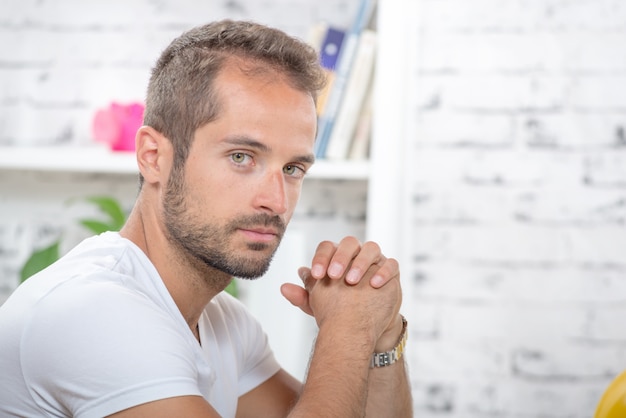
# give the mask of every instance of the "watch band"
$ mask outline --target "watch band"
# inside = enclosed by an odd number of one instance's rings
[[[402,330],[399,338],[395,347],[391,351],[376,353],[373,354],[370,365],[370,368],[384,367],[389,366],[401,359],[405,350],[405,346],[407,341],[407,321],[405,317],[401,315],[402,321]]]

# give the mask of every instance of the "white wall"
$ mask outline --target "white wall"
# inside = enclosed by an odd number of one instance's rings
[[[590,417],[609,382],[626,367],[626,200],[626,2],[614,0],[470,0],[420,0],[412,2],[415,13],[407,31],[410,74],[407,81],[405,190],[404,241],[411,254],[402,263],[413,290],[410,355],[417,417]]]

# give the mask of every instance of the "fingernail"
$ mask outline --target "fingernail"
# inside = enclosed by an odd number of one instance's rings
[[[329,267],[328,272],[329,276],[334,276],[336,277],[340,275],[342,271],[342,266],[336,263],[332,263]]]
[[[383,283],[383,279],[381,276],[375,275],[376,276],[372,277],[370,282],[372,286],[373,287],[377,287],[375,288],[382,286],[384,282]]]
[[[321,265],[317,264],[313,265],[311,271],[312,276],[316,277],[318,278],[323,276],[324,272],[323,268]]]
[[[357,269],[352,269],[347,273],[346,277],[346,281],[349,283],[353,284],[358,282],[360,275],[360,271]]]

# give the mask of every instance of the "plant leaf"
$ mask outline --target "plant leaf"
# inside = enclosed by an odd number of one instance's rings
[[[117,230],[121,229],[125,221],[126,216],[123,210],[117,200],[111,197],[105,196],[94,196],[86,198],[86,200],[94,204],[104,213],[109,217],[110,221],[108,230]]]
[[[125,222],[126,216],[117,200],[111,197],[105,196],[93,196],[91,197],[87,197],[85,200],[96,205],[109,219],[105,222],[95,219],[82,219],[78,222],[96,235],[106,231],[119,231]]]
[[[112,225],[107,223],[96,220],[88,219],[83,219],[78,222],[87,229],[97,235],[103,232],[117,230],[116,225]]]
[[[20,273],[20,282],[23,282],[31,276],[49,266],[59,258],[59,252],[60,240],[55,240],[50,246],[34,251],[23,267]]]
[[[233,279],[225,289],[226,292],[230,294],[234,297],[237,298],[238,296],[238,289],[237,284],[235,279],[233,277]]]

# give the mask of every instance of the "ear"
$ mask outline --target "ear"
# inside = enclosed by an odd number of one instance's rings
[[[135,138],[136,148],[136,156],[139,169],[146,183],[158,183],[165,184],[169,175],[169,170],[172,164],[173,150],[170,141],[162,134],[150,126],[141,126],[138,130]]]

